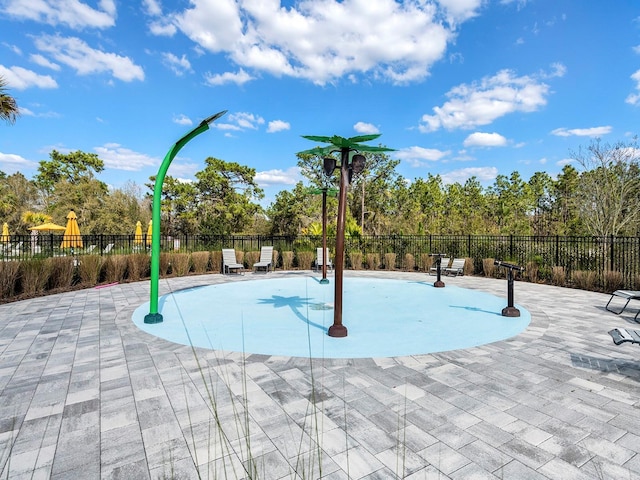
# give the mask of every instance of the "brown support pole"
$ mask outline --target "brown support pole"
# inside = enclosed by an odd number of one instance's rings
[[[341,150],[341,159],[340,182],[337,223],[336,240],[336,251],[335,258],[336,264],[334,268],[335,274],[334,324],[328,329],[328,335],[334,337],[347,337],[347,329],[342,323],[343,283],[344,253],[344,239],[346,218],[346,205],[348,184],[349,162],[349,148],[343,147]]]
[[[327,276],[327,240],[326,236],[327,222],[327,208],[326,204],[327,194],[327,187],[322,188],[322,236],[323,234],[322,243],[322,279],[320,282],[321,284],[325,284],[329,283]]]

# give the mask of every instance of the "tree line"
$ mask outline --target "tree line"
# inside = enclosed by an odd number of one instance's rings
[[[572,154],[573,164],[566,164],[555,179],[545,172],[536,172],[526,181],[516,170],[509,175],[498,175],[492,185],[483,187],[475,176],[462,183],[444,183],[440,175],[429,175],[409,181],[396,171],[399,161],[383,153],[368,154],[365,170],[353,178],[348,195],[347,234],[457,234],[635,236],[640,235],[640,149],[634,140],[610,144],[595,140]],[[162,190],[162,233],[168,235],[187,234],[221,235],[238,234],[288,235],[319,234],[321,230],[321,195],[313,194],[313,188],[337,188],[338,176],[329,178],[323,173],[321,157],[298,154],[297,162],[305,181],[278,193],[274,201],[265,208],[259,202],[265,194],[255,181],[256,169],[210,157],[191,183],[167,175]],[[65,154],[52,150],[48,160],[40,160],[36,175],[30,180],[20,173],[8,175],[0,171],[0,218],[10,224],[12,233],[28,233],[28,227],[50,220],[62,223],[69,210],[75,209],[82,233],[131,234],[138,220],[146,222],[150,219],[154,177],[143,187],[129,181],[123,188],[111,189],[98,176],[104,169],[104,162],[95,154],[78,151]],[[331,235],[337,208],[337,200],[329,195],[327,208]]]

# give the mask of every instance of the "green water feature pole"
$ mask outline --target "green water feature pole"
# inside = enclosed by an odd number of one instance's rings
[[[150,324],[161,323],[163,320],[162,314],[158,312],[158,304],[160,249],[160,233],[162,186],[168,169],[172,161],[179,151],[192,139],[201,133],[209,129],[209,125],[217,119],[224,115],[228,111],[224,110],[213,115],[205,119],[197,126],[181,138],[173,145],[164,158],[156,176],[154,188],[152,219],[152,233],[151,254],[150,277],[150,310],[144,319],[144,323]]]

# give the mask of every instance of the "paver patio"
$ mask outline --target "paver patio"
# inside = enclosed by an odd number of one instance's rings
[[[467,350],[403,357],[359,359],[309,359],[210,351],[173,344],[142,332],[130,321],[133,310],[148,299],[149,281],[69,292],[0,306],[0,470],[2,479],[212,478],[311,479],[325,479],[640,479],[640,348],[630,345],[614,346],[606,331],[617,326],[634,328],[634,307],[617,316],[603,309],[610,295],[516,281],[515,300],[532,312],[532,324],[518,337]],[[160,282],[161,294],[186,287],[232,281],[252,281],[253,274],[239,276],[208,275],[166,279]],[[449,283],[506,297],[506,280],[466,277],[444,278]],[[416,273],[348,271],[347,276],[380,276],[422,280],[435,278]],[[302,272],[273,272],[273,276],[294,276]],[[250,478],[247,469],[259,473]]]

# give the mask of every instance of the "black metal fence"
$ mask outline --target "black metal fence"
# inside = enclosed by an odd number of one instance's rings
[[[563,267],[568,277],[574,270],[588,270],[600,275],[609,270],[621,272],[626,286],[634,286],[640,278],[640,237],[523,236],[467,235],[383,235],[347,237],[345,241],[347,268],[352,254],[359,252],[365,257],[369,254],[377,254],[382,261],[387,253],[395,254],[395,268],[407,268],[408,254],[412,255],[417,265],[423,254],[443,253],[453,257],[471,258],[476,272],[482,271],[482,261],[486,258],[505,260],[524,266],[533,261],[540,270],[542,277],[555,266]],[[99,254],[103,255],[124,254],[149,251],[146,235],[141,240],[133,235],[81,235],[82,247],[68,248],[63,244],[62,235],[57,234],[13,235],[0,241],[0,260],[7,260],[64,255]],[[233,248],[239,251],[257,251],[267,244],[280,252],[290,251],[294,252],[313,251],[322,245],[321,236],[217,236],[195,235],[189,236],[161,236],[161,250],[169,252],[215,251],[224,248]],[[336,238],[328,238],[328,246],[333,251]]]

